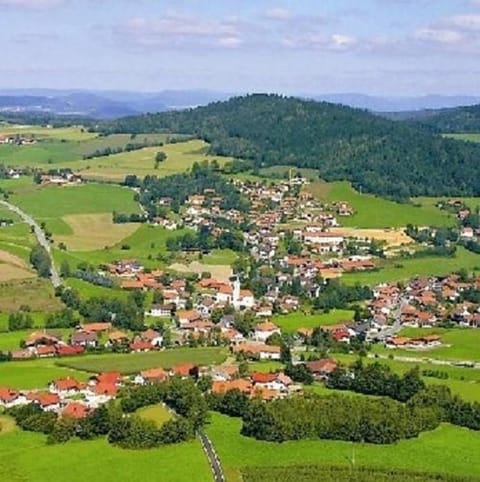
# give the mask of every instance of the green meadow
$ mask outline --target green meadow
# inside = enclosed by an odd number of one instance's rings
[[[455,224],[454,218],[450,215],[431,205],[422,206],[406,203],[399,203],[369,194],[360,193],[353,188],[349,182],[339,182],[327,183],[319,181],[309,185],[305,188],[320,199],[330,202],[339,201],[347,201],[356,213],[351,216],[346,216],[339,218],[340,224],[347,227],[362,228],[375,228],[379,229],[404,227],[408,224],[423,226],[451,226]]]
[[[75,358],[61,359],[56,362],[58,366],[95,373],[115,370],[125,374],[134,374],[146,369],[158,367],[170,368],[174,365],[184,363],[191,363],[202,365],[218,364],[224,361],[227,356],[227,351],[223,348],[210,347],[208,348],[182,348],[166,350],[158,352],[119,354],[90,355]]]
[[[65,444],[55,445],[47,445],[45,436],[39,434],[19,431],[15,431],[0,436],[0,480],[7,482],[62,482],[66,480],[73,482],[97,481],[106,482],[115,482],[119,480],[127,480],[131,482],[142,482],[146,481],[159,482],[165,481],[178,482],[211,482],[213,476],[199,441],[195,440],[187,443],[166,446],[156,449],[140,451],[125,450],[112,446],[103,439],[88,441],[73,440]]]
[[[379,263],[379,269],[375,271],[355,273],[348,273],[343,275],[342,279],[345,283],[350,284],[358,283],[373,286],[381,283],[407,280],[416,276],[439,276],[465,269],[469,271],[480,271],[480,255],[468,251],[461,247],[458,247],[454,257],[439,257],[435,256],[420,258],[397,258],[389,259]]]
[[[153,421],[157,427],[161,427],[164,423],[172,419],[172,414],[163,404],[158,404],[139,408],[136,413],[145,420]]]
[[[223,465],[229,482],[236,482],[242,480],[241,475],[243,467],[256,467],[308,465],[328,465],[349,466],[354,456],[356,467],[363,467],[439,473],[462,476],[480,476],[480,459],[477,455],[480,448],[480,433],[448,425],[444,425],[433,431],[424,433],[418,439],[404,440],[396,444],[383,446],[339,441],[320,440],[316,441],[289,441],[281,444],[260,441],[240,435],[241,420],[213,413],[211,417],[212,422],[207,430]]]
[[[456,133],[454,134],[445,134],[444,137],[448,137],[453,139],[467,141],[478,143],[480,142],[480,133]]]
[[[437,328],[406,328],[399,333],[400,336],[417,337],[432,334],[440,335],[443,345],[429,350],[396,350],[386,349],[377,344],[375,348],[378,353],[391,353],[398,355],[412,356],[439,359],[466,361],[480,361],[480,330],[456,328],[449,329]]]
[[[287,315],[277,315],[273,317],[272,321],[286,333],[295,333],[300,328],[314,328],[322,326],[334,325],[343,322],[352,321],[354,312],[349,310],[337,310],[333,309],[329,313],[313,314],[306,314],[300,311],[291,313]]]

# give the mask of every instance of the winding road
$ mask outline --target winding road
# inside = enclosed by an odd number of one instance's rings
[[[215,482],[225,482],[225,477],[217,454],[211,441],[207,435],[203,431],[199,430],[197,433],[210,464],[213,474]]]
[[[4,206],[8,209],[15,213],[19,216],[29,225],[33,227],[34,233],[36,237],[39,244],[45,249],[48,254],[50,258],[50,279],[55,289],[60,286],[61,286],[62,282],[59,274],[57,270],[51,253],[50,244],[44,232],[38,223],[28,214],[23,211],[17,206],[9,202],[4,200],[0,200],[0,205]]]

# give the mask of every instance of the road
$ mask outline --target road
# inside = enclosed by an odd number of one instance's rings
[[[9,202],[0,199],[0,204],[4,206],[19,216],[28,224],[33,227],[34,233],[36,237],[38,242],[47,252],[50,258],[50,278],[54,288],[61,286],[62,282],[54,262],[53,257],[51,253],[50,244],[45,234],[45,233],[34,219],[15,205]]]
[[[207,435],[203,431],[199,430],[197,434],[201,442],[203,448],[208,458],[211,467],[215,482],[225,482],[225,478],[220,462],[213,445],[211,441]]]

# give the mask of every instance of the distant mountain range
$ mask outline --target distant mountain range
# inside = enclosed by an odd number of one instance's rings
[[[155,93],[148,93],[120,91],[56,90],[50,89],[0,89],[0,113],[41,113],[64,116],[85,117],[99,119],[110,119],[150,112],[161,112],[205,105],[215,101],[223,101],[240,93],[232,93],[203,90],[166,90]],[[416,112],[480,104],[480,96],[452,96],[432,95],[416,97],[387,97],[373,96],[355,93],[343,94],[298,94],[298,97],[344,105],[380,113],[398,113],[409,112],[413,114],[405,117],[414,117]]]

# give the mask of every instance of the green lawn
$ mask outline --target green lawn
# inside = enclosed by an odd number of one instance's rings
[[[259,361],[255,362],[248,363],[248,368],[251,373],[255,372],[268,373],[274,372],[282,370],[284,366],[281,362],[275,361]]]
[[[172,419],[172,413],[166,409],[166,407],[160,404],[155,404],[157,405],[152,405],[138,409],[136,413],[143,419],[152,421],[158,426],[156,427],[161,427],[164,423]]]
[[[454,134],[446,134],[443,136],[459,140],[468,141],[473,142],[480,143],[480,133],[458,133]]]
[[[218,364],[226,360],[227,352],[225,348],[177,348],[158,352],[141,353],[119,354],[92,355],[58,360],[57,365],[94,373],[116,370],[126,374],[134,374],[146,369],[157,367],[162,367],[169,368],[176,364],[185,363],[194,363],[200,365]]]
[[[70,376],[82,380],[88,379],[88,374],[67,368],[57,366],[54,359],[39,359],[24,361],[0,363],[0,386],[21,389],[37,389],[46,388],[51,381],[56,379]]]
[[[421,471],[468,476],[472,475],[480,476],[480,459],[477,454],[480,449],[480,434],[466,429],[445,425],[434,431],[422,434],[418,439],[404,440],[396,444],[383,446],[337,441],[291,441],[279,444],[254,440],[240,435],[241,421],[218,414],[212,414],[212,424],[206,429],[226,470],[228,482],[241,481],[240,474],[242,467],[288,466],[302,464],[330,464],[348,466],[354,454],[356,466],[403,470]]]
[[[403,227],[410,223],[416,225],[425,226],[450,226],[455,224],[454,218],[434,206],[425,206],[419,207],[412,204],[402,204],[372,195],[360,193],[354,190],[349,182],[337,182],[319,186],[311,185],[312,192],[318,192],[327,201],[347,201],[356,212],[353,216],[339,218],[340,224],[348,227],[367,228],[394,228]]]
[[[315,314],[314,315],[308,314],[307,315],[302,312],[294,312],[287,315],[275,315],[272,321],[282,329],[285,333],[295,333],[300,328],[315,328],[321,326],[335,325],[343,321],[351,321],[353,318],[354,312],[349,310],[331,310],[329,313]]]
[[[199,441],[195,440],[187,443],[164,446],[157,449],[140,451],[124,450],[110,445],[104,440],[84,441],[74,440],[62,445],[46,445],[46,438],[39,434],[17,431],[0,437],[0,480],[7,482],[62,482],[66,480],[73,482],[95,481],[102,482],[164,482],[212,482],[212,473]]]
[[[407,280],[416,276],[438,276],[458,271],[461,269],[480,271],[480,255],[471,252],[459,247],[454,257],[442,257],[408,258],[403,259],[399,258],[391,259],[384,262],[379,265],[380,270],[360,273],[347,273],[341,278],[345,283],[350,284],[358,283],[373,286],[381,283]]]
[[[238,257],[234,251],[230,249],[215,249],[209,254],[204,256],[201,260],[202,263],[208,265],[226,265],[231,266]]]

